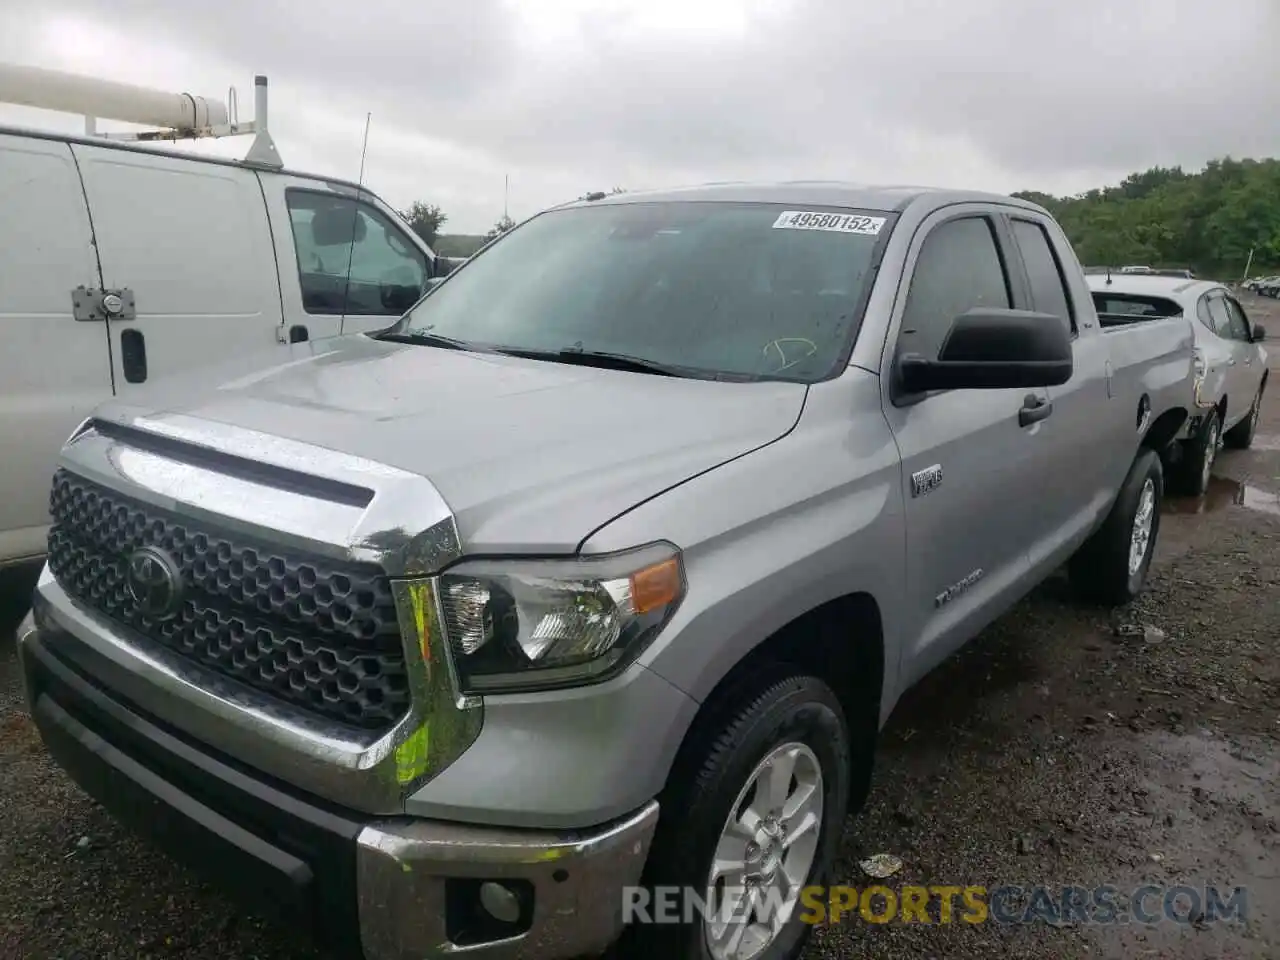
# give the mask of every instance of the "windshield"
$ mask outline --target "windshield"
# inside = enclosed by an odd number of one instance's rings
[[[389,334],[448,338],[470,346],[556,356],[563,352],[617,354],[680,370],[686,375],[769,377],[811,381],[831,375],[853,336],[877,241],[887,232],[888,214],[861,211],[789,210],[780,205],[713,202],[664,202],[577,207],[544,213],[511,232],[426,296]]]

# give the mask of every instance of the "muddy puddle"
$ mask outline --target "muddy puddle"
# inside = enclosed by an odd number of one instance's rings
[[[1280,517],[1280,495],[1262,489],[1240,481],[1215,476],[1211,479],[1208,491],[1201,497],[1169,497],[1164,501],[1163,512],[1177,514],[1203,514],[1234,507],[1240,507]]]

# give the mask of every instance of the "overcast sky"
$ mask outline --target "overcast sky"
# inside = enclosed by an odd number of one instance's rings
[[[510,212],[517,220],[592,189],[657,187],[715,180],[824,178],[1074,193],[1156,164],[1198,167],[1211,157],[1280,156],[1280,0],[538,0],[215,0],[0,0],[0,59],[222,98],[228,86],[238,87],[242,119],[251,118],[253,74],[270,76],[272,130],[287,166],[355,179],[366,112],[373,113],[365,181],[396,208],[418,199],[440,204],[449,216],[446,232],[484,232],[503,212],[503,175],[510,175]],[[0,123],[80,131],[79,119],[0,105]],[[196,147],[224,155],[244,154],[247,138]]]

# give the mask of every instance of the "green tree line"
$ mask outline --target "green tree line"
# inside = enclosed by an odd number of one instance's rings
[[[1042,205],[1058,218],[1085,266],[1147,265],[1156,268],[1188,268],[1200,275],[1229,280],[1242,277],[1252,249],[1253,259],[1249,274],[1275,273],[1280,265],[1280,159],[1236,160],[1229,157],[1209,162],[1201,172],[1189,173],[1178,167],[1156,167],[1127,176],[1120,184],[1069,197],[1057,197],[1032,190],[1014,194]]]

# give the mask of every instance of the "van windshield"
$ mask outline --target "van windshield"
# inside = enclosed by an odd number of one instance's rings
[[[561,209],[541,214],[500,239],[433,290],[384,336],[517,354],[567,362],[591,362],[591,355],[609,354],[642,361],[674,375],[751,379],[778,378],[808,382],[831,376],[855,332],[877,242],[888,235],[891,215],[880,211],[796,210],[773,204],[710,202],[637,202]]]

